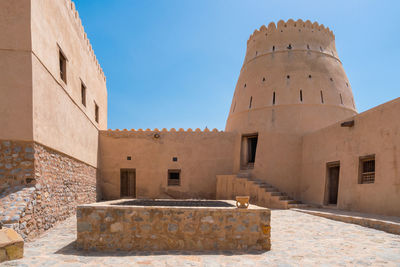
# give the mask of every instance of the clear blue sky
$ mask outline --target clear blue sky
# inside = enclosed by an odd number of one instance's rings
[[[227,116],[235,86],[244,57],[248,37],[257,28],[272,21],[285,20],[290,18],[317,21],[332,29],[336,37],[336,47],[352,86],[358,111],[361,112],[400,96],[400,1],[370,0],[348,1],[310,1],[202,0],[157,1],[153,0],[74,0],[97,57],[107,77],[108,97],[108,127],[113,129],[118,128],[205,128],[203,127],[224,129]]]

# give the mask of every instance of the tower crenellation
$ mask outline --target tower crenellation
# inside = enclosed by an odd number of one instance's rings
[[[310,20],[304,21],[300,19],[296,21],[290,19],[286,22],[281,20],[276,24],[273,22],[269,23],[267,27],[264,25],[254,31],[247,41],[247,50],[245,62],[249,61],[256,57],[270,53],[275,52],[277,53],[290,50],[301,50],[326,54],[335,58],[340,61],[337,54],[335,44],[335,37],[332,31],[327,27],[316,22],[312,23]]]

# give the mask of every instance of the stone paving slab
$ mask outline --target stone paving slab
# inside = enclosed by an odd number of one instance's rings
[[[291,266],[393,266],[400,267],[400,236],[353,224],[344,223],[289,210],[272,210],[271,230],[272,248],[270,252],[260,253],[235,254],[231,252],[213,253],[204,253],[200,252],[192,253],[169,252],[165,253],[145,253],[125,252],[107,253],[78,251],[74,249],[74,242],[76,238],[76,224],[74,216],[68,219],[32,242],[25,244],[25,259],[3,263],[1,266],[135,266],[227,266]]]
[[[305,208],[299,209],[297,208],[292,210],[326,218],[343,222],[357,224],[363,226],[372,228],[394,234],[400,235],[400,218],[391,216],[381,216],[356,212],[337,210],[331,209],[309,208]]]

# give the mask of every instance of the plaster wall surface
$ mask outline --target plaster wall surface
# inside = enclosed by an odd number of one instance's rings
[[[164,198],[170,196],[176,198],[200,198],[215,199],[216,189],[216,174],[232,174],[233,168],[234,156],[240,154],[239,143],[239,137],[236,133],[214,132],[162,132],[146,131],[142,132],[124,131],[120,132],[112,131],[100,131],[100,165],[102,185],[101,184],[103,199],[115,199],[120,198],[120,168],[127,168],[136,169],[136,197],[141,198]],[[168,170],[181,170],[181,186],[167,186]],[[153,138],[155,133],[161,136],[157,139]],[[177,161],[173,162],[173,157],[177,157]],[[127,156],[131,156],[131,160],[127,160]]]
[[[34,140],[93,166],[97,166],[98,138],[98,130],[107,128],[107,97],[105,77],[98,63],[84,32],[77,12],[72,2],[63,0],[51,1],[40,0],[32,2],[32,50],[33,96],[33,136]],[[60,49],[67,59],[67,77],[65,82],[61,79],[60,72],[59,53]],[[86,107],[81,100],[81,86],[82,82],[86,87]],[[95,102],[99,107],[99,122],[95,122]]]
[[[11,0],[4,0],[0,2],[0,31],[4,38],[0,38],[0,126],[0,139],[32,140],[33,136],[32,129],[32,76],[30,50],[31,48],[30,21],[31,17],[30,12],[30,0],[15,1]]]
[[[340,122],[328,127],[304,136],[303,141],[302,164],[301,195],[302,200],[309,203],[323,204],[324,200],[327,175],[327,163],[340,161],[339,187],[337,208],[342,209],[387,215],[400,216],[400,210],[400,122],[398,118],[400,111],[400,97],[389,102],[348,119],[355,122],[354,127],[341,127]],[[375,182],[370,184],[359,184],[359,158],[368,155],[375,154]]]

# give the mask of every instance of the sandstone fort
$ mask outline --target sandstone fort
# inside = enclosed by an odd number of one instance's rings
[[[134,129],[107,129],[107,96],[106,75],[99,64],[74,5],[70,0],[40,1],[1,0],[0,5],[0,32],[8,38],[0,38],[0,217],[3,226],[14,229],[25,239],[32,239],[75,213],[77,205],[124,198],[137,199],[189,199],[232,200],[239,195],[249,195],[251,203],[265,208],[280,209],[311,207],[328,207],[340,210],[387,216],[400,216],[400,99],[398,98],[359,114],[351,85],[335,46],[335,35],[329,28],[316,22],[293,20],[274,22],[255,30],[249,37],[243,64],[236,85],[232,90],[232,101],[224,130],[210,129]]]

